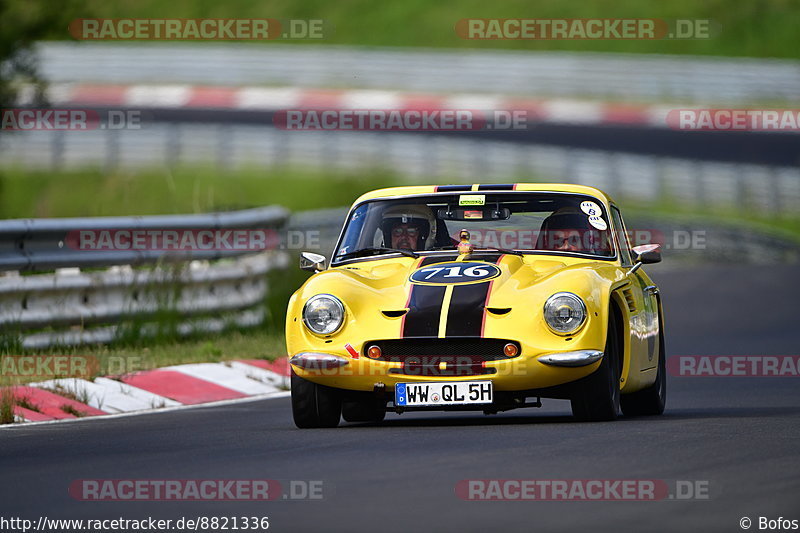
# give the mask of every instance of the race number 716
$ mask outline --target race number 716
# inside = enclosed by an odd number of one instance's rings
[[[420,272],[430,272],[424,279],[430,279],[445,270],[449,272],[442,277],[447,278],[454,278],[465,277],[476,278],[489,275],[489,271],[478,266],[471,266],[464,268],[461,266],[453,266],[451,267],[443,267],[423,269]]]

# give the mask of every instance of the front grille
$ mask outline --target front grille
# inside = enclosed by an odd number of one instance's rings
[[[441,377],[458,377],[493,374],[497,371],[493,368],[483,368],[480,363],[476,364],[450,365],[443,369],[440,368],[436,365],[424,365],[410,364],[406,363],[402,368],[393,368],[389,370],[389,374],[398,374],[408,376],[424,376],[428,377],[432,376]]]
[[[492,361],[509,359],[504,352],[504,346],[510,343],[516,345],[518,353],[522,353],[518,342],[501,339],[479,338],[409,338],[403,339],[380,340],[364,343],[364,355],[371,346],[378,346],[383,354],[377,360],[393,362],[403,362],[410,365],[437,366],[442,362],[452,365],[480,364],[485,361]]]

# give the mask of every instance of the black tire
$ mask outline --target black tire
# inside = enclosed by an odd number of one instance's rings
[[[609,321],[606,345],[601,363],[597,370],[579,382],[571,398],[571,404],[573,415],[578,421],[612,421],[617,419],[620,407],[620,363],[622,351],[619,340],[618,319],[615,311],[612,307],[609,311]]]
[[[299,377],[292,370],[291,377],[291,394],[293,418],[297,428],[331,428],[339,425],[342,408],[341,394],[335,389],[317,384]]]
[[[623,395],[621,398],[621,404],[622,412],[627,416],[655,416],[663,414],[665,408],[667,395],[666,356],[663,327],[663,322],[659,314],[659,326],[660,330],[659,339],[659,357],[656,380],[652,385],[640,391],[630,394]]]
[[[383,421],[386,415],[385,404],[376,400],[360,400],[356,401],[352,400],[345,400],[342,405],[342,416],[346,422],[373,422],[375,423]]]

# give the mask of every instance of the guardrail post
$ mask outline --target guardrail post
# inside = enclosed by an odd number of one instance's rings
[[[63,164],[65,148],[65,137],[64,139],[65,132],[61,131],[52,131],[51,145],[50,161],[52,170],[59,170]]]
[[[172,169],[178,165],[181,151],[181,126],[174,123],[169,123],[167,130],[167,137],[165,145],[165,159],[167,167]]]
[[[702,162],[694,161],[690,163],[692,170],[696,199],[696,205],[702,207],[707,205],[707,193],[704,180],[704,167]]]
[[[104,131],[105,143],[105,161],[104,168],[105,172],[109,172],[115,169],[119,165],[120,149],[119,131],[114,129]]]
[[[232,167],[233,159],[231,152],[233,149],[233,141],[234,131],[228,124],[221,124],[217,129],[217,148],[216,152],[217,158],[217,167],[221,170],[228,170]]]
[[[781,217],[782,213],[783,200],[779,184],[779,175],[775,168],[769,168],[768,180],[769,184],[768,188],[769,192],[768,196],[769,198],[768,203],[769,215],[777,217]]]

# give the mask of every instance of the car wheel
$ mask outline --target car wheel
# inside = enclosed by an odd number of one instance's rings
[[[342,416],[346,422],[380,422],[384,420],[386,413],[385,408],[385,404],[374,400],[361,400],[359,401],[344,401],[342,405]]]
[[[293,370],[291,376],[291,394],[293,418],[297,428],[326,428],[335,427],[339,424],[342,408],[341,394],[335,389],[320,385],[297,376]]]
[[[616,313],[610,310],[607,340],[603,357],[597,370],[576,384],[576,389],[571,398],[572,411],[575,418],[582,421],[611,421],[616,420],[620,408],[619,363],[621,359],[621,350],[618,333]]]
[[[663,323],[658,317],[660,322],[659,347],[659,357],[656,380],[653,384],[645,389],[621,397],[621,404],[622,412],[627,416],[650,416],[663,414],[665,408],[667,391],[666,383],[667,379],[666,374],[666,355],[663,328]]]

